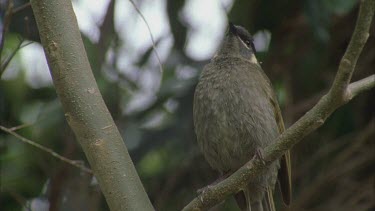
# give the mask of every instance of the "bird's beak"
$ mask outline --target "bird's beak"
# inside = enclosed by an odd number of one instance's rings
[[[237,29],[233,23],[229,22],[229,32],[234,35],[237,35]]]

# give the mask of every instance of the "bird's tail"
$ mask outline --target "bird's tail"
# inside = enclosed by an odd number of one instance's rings
[[[266,191],[265,195],[262,201],[251,201],[250,194],[251,189],[247,188],[240,192],[235,195],[235,198],[239,207],[240,207],[242,211],[276,211],[273,198],[273,192],[272,190],[269,186]]]

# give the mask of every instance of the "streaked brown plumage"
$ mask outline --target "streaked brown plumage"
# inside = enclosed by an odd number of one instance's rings
[[[251,36],[243,27],[231,25],[228,33],[224,40],[220,50],[204,68],[195,91],[194,102],[194,124],[198,143],[208,163],[222,174],[232,173],[251,159],[259,148],[263,149],[274,141],[277,136],[285,130],[279,107],[270,82],[257,61],[254,54],[255,51]],[[289,205],[291,188],[290,177],[290,163],[289,152],[281,160],[273,163],[253,180],[243,190],[246,200],[246,204],[241,204],[240,194],[236,197],[241,208],[253,211],[262,211],[275,210],[273,202],[273,192],[277,178],[279,179],[284,201]]]

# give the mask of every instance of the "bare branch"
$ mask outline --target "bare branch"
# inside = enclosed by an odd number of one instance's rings
[[[2,53],[4,46],[5,39],[5,35],[8,30],[11,20],[12,16],[13,2],[13,0],[8,0],[7,3],[6,9],[4,17],[3,28],[1,36],[0,45],[0,64],[2,61],[1,56],[2,58]],[[1,70],[0,72],[1,74]]]
[[[375,1],[371,0],[364,0],[361,4],[357,23],[349,45],[341,61],[334,81],[332,87],[328,93],[322,97],[314,107],[277,138],[273,144],[265,148],[263,158],[265,162],[260,161],[256,158],[253,158],[233,174],[226,179],[215,185],[210,187],[189,203],[183,210],[205,210],[220,202],[230,195],[236,193],[264,168],[275,160],[279,158],[289,149],[290,149],[303,138],[322,125],[325,121],[337,108],[346,103],[356,95],[364,91],[374,87],[373,76],[372,76],[349,85],[351,77],[356,65],[356,63],[369,35],[369,30],[374,13],[375,7]]]
[[[62,105],[66,119],[83,149],[102,191],[111,210],[154,210],[135,168],[121,135],[107,108],[97,85],[86,54],[76,17],[74,13],[71,0],[30,0],[44,50],[57,94]]]
[[[25,128],[32,126],[36,123],[34,122],[32,123],[27,123],[20,125],[9,128],[7,129],[14,132],[15,131]]]
[[[28,3],[26,3],[18,7],[13,9],[12,14],[15,14],[29,7],[31,7],[31,5],[29,1]]]
[[[0,129],[7,133],[12,135],[21,141],[37,148],[41,150],[62,161],[78,168],[87,173],[91,174],[93,173],[92,170],[84,166],[82,162],[78,161],[71,160],[65,157],[60,155],[51,149],[37,143],[21,136],[13,131],[13,130],[7,128],[0,125]]]
[[[155,54],[157,58],[159,64],[160,72],[163,73],[163,70],[162,63],[156,48],[155,40],[152,34],[151,29],[146,19],[139,9],[136,5],[134,1],[133,0],[129,0],[138,14],[139,14],[142,20],[143,20],[147,27],[149,32],[150,38],[152,42],[152,46],[155,52]]]
[[[351,83],[348,87],[347,90],[346,99],[344,100],[348,101],[352,99],[354,97],[363,92],[371,89],[375,87],[375,74],[372,75],[367,77],[356,82]]]
[[[4,61],[4,62],[1,63],[0,68],[0,76],[4,73],[7,67],[10,63],[11,61],[19,50],[28,45],[32,43],[33,42],[29,42],[25,44],[23,44],[24,42],[24,38],[20,37],[19,38],[19,42],[15,49],[12,52]]]
[[[333,83],[331,90],[332,94],[339,96],[340,94],[344,94],[344,92],[351,80],[352,74],[353,73],[358,59],[367,40],[369,36],[369,30],[374,13],[374,0],[362,0],[359,13],[354,31],[347,49],[340,62],[337,74]]]

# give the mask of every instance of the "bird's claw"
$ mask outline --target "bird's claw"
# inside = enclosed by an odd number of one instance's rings
[[[197,190],[197,192],[200,196],[201,195],[208,191],[208,190],[211,186],[212,185],[207,185],[209,186],[206,186]]]
[[[197,192],[199,195],[198,197],[202,203],[204,202],[203,197],[205,192],[207,192],[212,186],[213,185],[210,185],[206,186],[202,188],[197,190]]]
[[[257,159],[264,165],[266,162],[263,155],[263,149],[261,148],[257,148],[255,152],[254,158],[255,157]]]

